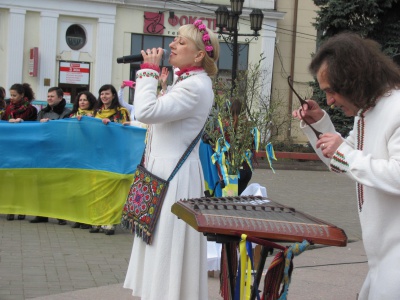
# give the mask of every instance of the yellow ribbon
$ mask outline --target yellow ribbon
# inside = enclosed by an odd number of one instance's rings
[[[241,274],[240,283],[240,300],[245,299],[250,299],[251,293],[251,274],[252,272],[250,256],[247,254],[246,241],[247,236],[246,234],[242,234],[241,236],[241,240],[239,244],[240,251],[241,265]],[[246,276],[246,272],[247,274],[247,279]],[[247,268],[247,273],[246,271]]]

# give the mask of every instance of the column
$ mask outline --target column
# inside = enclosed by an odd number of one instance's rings
[[[56,80],[57,76],[57,63],[56,58],[57,52],[58,20],[59,14],[57,13],[46,11],[41,12],[40,28],[39,61],[39,76],[38,91],[36,91],[36,98],[38,99],[45,100],[47,97],[47,92],[48,88],[59,85]],[[45,79],[50,79],[50,86],[44,85]]]
[[[266,59],[262,60],[261,70],[265,71],[265,88],[262,92],[263,99],[270,99],[272,83],[272,79],[274,58],[275,44],[276,32],[271,30],[271,28],[276,28],[277,24],[275,21],[268,20],[266,21],[264,19],[264,24],[267,22],[269,26],[263,26],[264,28],[260,31],[261,41],[261,51]]]
[[[103,18],[98,20],[97,29],[96,48],[95,65],[94,67],[95,71],[94,78],[94,85],[91,89],[97,98],[97,92],[103,84],[112,84],[112,66],[114,62],[113,59],[114,30],[115,20],[113,19],[107,19]]]
[[[25,18],[26,10],[14,8],[11,8],[9,12],[8,33],[6,46],[7,50],[7,65],[4,71],[7,73],[6,78],[6,84],[3,88],[8,89],[13,83],[22,83],[23,75],[23,64],[24,42],[25,22]]]

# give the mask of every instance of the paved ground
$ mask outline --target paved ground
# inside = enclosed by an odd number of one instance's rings
[[[87,230],[73,229],[69,225],[61,226],[52,218],[49,223],[31,224],[27,221],[5,221],[5,215],[0,215],[0,300],[20,300],[24,299],[49,300],[79,299],[91,300],[132,299],[129,292],[123,289],[122,285],[130,255],[133,237],[128,233],[118,229],[115,236],[107,236],[101,233],[91,234]],[[268,196],[275,201],[285,204],[341,227],[346,231],[350,242],[347,247],[317,247],[294,259],[295,267],[289,297],[297,300],[314,299],[355,299],[367,270],[366,260],[361,241],[361,235],[356,206],[355,185],[344,177],[324,171],[277,170],[275,175],[269,169],[256,169],[252,181],[267,187]],[[218,293],[218,279],[210,277],[209,282],[209,300],[221,299]]]

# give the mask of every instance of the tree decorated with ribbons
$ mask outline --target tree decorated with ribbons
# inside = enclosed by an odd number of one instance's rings
[[[214,86],[215,99],[214,100],[214,105],[205,129],[206,137],[207,141],[212,145],[214,152],[212,159],[213,164],[218,164],[220,172],[226,185],[228,182],[228,175],[237,175],[241,166],[246,162],[252,170],[253,166],[252,162],[254,153],[262,149],[267,151],[267,159],[275,159],[271,139],[279,134],[279,130],[287,123],[287,116],[278,109],[282,101],[272,101],[263,91],[267,78],[267,71],[261,69],[261,63],[264,58],[262,56],[257,64],[250,65],[246,71],[239,72],[236,81],[235,89],[232,90],[231,82],[221,78],[216,79]]]

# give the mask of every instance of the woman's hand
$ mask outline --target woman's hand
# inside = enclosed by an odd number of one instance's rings
[[[39,121],[43,123],[46,122],[47,122],[51,119],[47,118],[44,118]]]
[[[339,134],[335,133],[325,133],[321,135],[316,144],[316,149],[321,148],[321,150],[324,156],[328,158],[332,158],[332,157],[336,151],[343,142],[343,139]]]
[[[24,120],[20,118],[17,118],[13,119],[9,119],[9,122],[12,123],[20,123],[24,121]]]
[[[159,78],[161,85],[163,91],[166,91],[167,87],[167,82],[169,74],[169,72],[168,68],[164,67],[163,67],[161,72],[161,76],[160,74]]]
[[[104,118],[103,120],[102,118],[102,122],[105,126],[106,125],[111,122],[110,119],[106,118]]]
[[[296,110],[292,111],[292,116],[300,120],[304,119],[309,123],[311,124],[317,122],[324,116],[324,112],[314,100],[306,100],[307,104],[308,105],[301,105],[303,106]]]
[[[141,50],[141,53],[143,57],[143,61],[144,63],[153,64],[157,66],[159,66],[164,52],[162,48],[154,48],[150,49],[145,50],[147,51]]]

